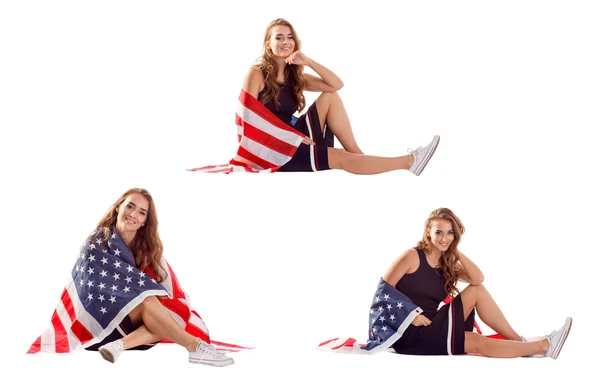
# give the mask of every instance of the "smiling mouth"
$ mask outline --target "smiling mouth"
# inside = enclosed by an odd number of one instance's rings
[[[135,222],[129,218],[125,218],[126,223],[135,225],[137,223]]]

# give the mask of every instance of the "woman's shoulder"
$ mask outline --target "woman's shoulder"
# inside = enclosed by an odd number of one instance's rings
[[[407,263],[411,264],[418,260],[419,258],[417,248],[411,248],[404,250],[396,259],[396,263]]]
[[[246,74],[244,81],[243,89],[247,92],[251,94],[252,96],[257,97],[259,92],[264,86],[264,79],[261,72],[259,67],[255,65],[252,65]]]
[[[252,79],[255,80],[264,80],[261,69],[259,65],[251,65],[248,70],[247,72],[247,76]]]
[[[96,240],[104,237],[110,232],[110,228],[101,227],[97,227],[91,231],[87,236],[87,240]]]

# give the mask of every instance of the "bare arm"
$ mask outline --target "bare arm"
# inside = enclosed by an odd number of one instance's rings
[[[307,82],[306,91],[327,92],[334,92],[340,90],[344,85],[341,79],[337,75],[327,68],[304,55],[301,51],[296,51],[289,56],[285,61],[285,62],[289,64],[304,65],[309,67],[320,76],[319,77],[305,73],[304,76]]]
[[[392,286],[395,286],[405,274],[412,273],[416,271],[419,265],[419,258],[416,249],[409,249],[404,252],[394,260],[385,273],[382,279]]]
[[[484,276],[480,268],[465,255],[457,250],[459,280],[463,281],[472,285],[477,285],[482,284],[484,280]]]
[[[242,89],[256,99],[258,97],[258,93],[264,88],[264,80],[260,71],[258,67],[252,66],[248,71],[245,77]]]
[[[308,59],[308,66],[320,76],[320,77],[305,73],[304,75],[307,81],[307,91],[328,92],[335,92],[339,90],[343,87],[344,83],[337,75],[327,68],[311,59]]]
[[[419,255],[415,249],[407,250],[397,258],[393,262],[385,273],[382,279],[392,286],[395,286],[405,274],[413,273],[419,268]],[[428,318],[421,314],[419,314],[413,320],[411,324],[415,326],[428,326],[432,323]]]

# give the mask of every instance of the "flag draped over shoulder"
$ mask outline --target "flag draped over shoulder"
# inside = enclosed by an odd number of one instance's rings
[[[376,289],[370,309],[369,324],[369,338],[365,344],[360,344],[355,338],[338,338],[326,341],[319,345],[319,349],[350,353],[373,354],[387,349],[395,343],[402,335],[408,326],[414,319],[418,315],[422,312],[422,309],[413,303],[409,298],[382,279],[380,279]]]
[[[67,353],[99,343],[116,328],[126,316],[148,296],[164,296],[158,299],[179,325],[192,335],[200,338],[206,342],[211,343],[208,329],[200,316],[192,307],[188,296],[180,285],[174,272],[164,257],[160,261],[167,274],[163,281],[157,282],[153,270],[143,271],[137,268],[132,253],[114,228],[106,240],[104,231],[97,229],[90,235],[83,245],[78,258],[47,328],[30,347],[28,354],[42,352]],[[211,341],[219,351],[236,351],[248,348],[226,343]]]
[[[239,171],[246,172],[274,172],[290,160],[305,137],[305,135],[282,121],[253,96],[242,90],[239,97],[239,104],[235,118],[239,145],[236,155],[230,160],[229,164],[217,165],[188,169],[190,171],[200,171],[212,173],[227,173]]]

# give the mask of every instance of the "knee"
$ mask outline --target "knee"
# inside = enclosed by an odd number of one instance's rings
[[[324,92],[319,95],[318,99],[329,102],[336,100],[342,100],[337,92]]]
[[[465,302],[469,303],[474,303],[478,300],[478,296],[486,289],[481,285],[469,285],[460,293],[464,304]]]
[[[147,307],[155,305],[157,302],[158,304],[158,298],[155,296],[147,296],[140,304],[141,307],[142,305],[142,308],[147,308]]]
[[[487,291],[483,284],[480,284],[476,285],[470,285],[466,287],[463,291],[463,294],[465,291],[469,291],[470,292],[468,293],[479,294],[483,292],[487,292]]]

